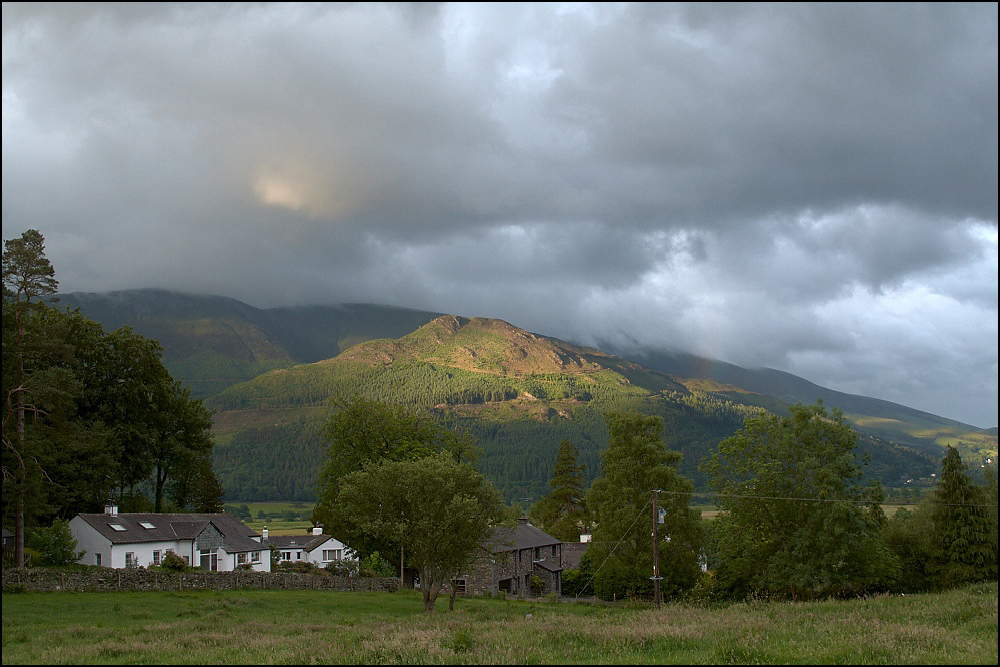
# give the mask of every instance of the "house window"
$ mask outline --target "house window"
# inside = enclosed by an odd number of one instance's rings
[[[292,558],[292,552],[288,551],[285,551],[281,552],[281,559],[286,561],[290,561]]]
[[[301,560],[302,558],[302,551],[297,551],[296,554],[296,560]]]
[[[121,524],[111,523],[112,524],[108,524],[111,528],[117,532],[125,532],[126,528],[122,525]]]
[[[161,561],[161,554],[160,550],[154,550],[152,553],[152,565],[160,565]]]
[[[329,550],[323,550],[323,561],[328,562],[342,559],[342,549],[331,549]]]
[[[245,553],[238,553],[237,556],[237,565],[242,565],[247,563],[247,554]]]
[[[154,529],[155,525],[149,522],[143,521],[139,521],[139,525],[146,529]]]
[[[261,556],[260,552],[252,552],[251,557],[251,561],[254,563],[259,563],[261,560]]]
[[[557,549],[557,545],[553,545],[551,549],[552,550],[552,554],[551,554],[554,559],[557,558],[558,554]]]
[[[125,557],[125,568],[133,568],[137,567],[137,563],[136,558],[134,552],[126,552]]]
[[[100,553],[96,553],[95,556],[95,564],[99,566],[102,565],[102,554]]]
[[[535,547],[534,552],[534,560],[541,560],[541,551],[540,547]]]

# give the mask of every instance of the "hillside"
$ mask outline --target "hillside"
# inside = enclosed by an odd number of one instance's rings
[[[335,358],[271,372],[226,390],[208,402],[216,411],[219,473],[230,492],[245,499],[252,490],[272,483],[262,469],[285,471],[319,469],[324,447],[320,433],[330,397],[357,393],[373,399],[433,410],[441,419],[473,432],[484,449],[478,466],[510,498],[537,498],[544,494],[559,441],[567,437],[578,446],[589,479],[599,472],[599,453],[608,444],[602,416],[608,410],[637,410],[665,418],[667,447],[683,452],[682,473],[701,482],[697,465],[721,439],[733,433],[761,404],[775,404],[768,397],[716,384],[729,395],[689,389],[684,380],[611,355],[527,332],[502,321],[448,315],[436,319],[404,337],[363,342]],[[930,473],[937,462],[908,449],[868,437],[862,446],[873,458],[871,473],[897,482],[900,476],[920,477]],[[257,461],[256,470],[245,465],[245,461]]]
[[[680,352],[659,352],[646,350],[636,354],[635,358],[651,369],[686,378],[696,378],[709,383],[717,383],[768,396],[787,405],[798,403],[810,404],[821,398],[826,406],[836,406],[843,410],[848,421],[858,429],[874,435],[908,445],[935,456],[947,445],[956,446],[967,463],[980,463],[987,458],[997,459],[996,429],[981,430],[969,425],[888,401],[836,391],[822,387],[789,373],[767,368],[748,370],[735,365]],[[730,390],[720,388],[719,395],[729,395]]]
[[[744,410],[753,405],[780,413],[793,402],[812,403],[818,398],[845,411],[850,421],[880,453],[875,463],[892,487],[903,474],[912,476],[928,467],[914,464],[909,446],[937,463],[944,445],[956,445],[968,463],[997,456],[996,429],[986,431],[889,402],[836,392],[774,369],[748,369],[683,353],[641,350],[618,356],[523,331],[498,320],[450,316],[422,330],[442,314],[397,307],[355,304],[259,309],[230,298],[152,290],[129,290],[120,292],[57,294],[63,307],[78,308],[110,330],[125,325],[161,342],[168,370],[222,411],[216,417],[219,466],[226,471],[227,490],[245,498],[308,498],[323,451],[319,428],[331,392],[359,392],[428,407],[472,430],[490,446],[483,463],[503,479],[509,494],[540,495],[559,440],[567,436],[582,448],[590,477],[599,469],[599,449],[605,445],[600,411],[615,406],[664,414],[677,447],[689,452],[683,469],[692,476],[697,454],[740,427]]]
[[[212,396],[232,385],[271,370],[332,357],[356,343],[374,338],[399,337],[428,322],[440,314],[404,308],[366,304],[346,304],[259,309],[228,297],[187,294],[155,289],[143,289],[96,293],[56,294],[60,307],[77,308],[110,331],[127,325],[141,335],[161,341],[164,348],[164,362],[174,377],[185,382],[197,397]]]

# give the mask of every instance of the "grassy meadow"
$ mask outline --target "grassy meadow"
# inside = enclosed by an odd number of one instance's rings
[[[308,519],[315,504],[314,502],[294,501],[225,501],[226,505],[235,506],[246,505],[254,518],[243,523],[259,533],[266,525],[271,535],[302,535],[310,531],[313,525]],[[272,515],[290,512],[298,515],[298,519],[292,520],[284,518],[274,518]],[[272,516],[272,518],[258,518],[260,511]]]
[[[437,613],[424,615],[418,593],[340,593],[309,591],[250,591],[146,593],[11,593],[3,594],[3,664],[150,664],[154,663],[305,664],[736,664],[759,663],[841,664],[997,664],[997,583],[975,585],[944,593],[802,603],[751,602],[716,607],[669,603],[660,609],[533,601],[460,598],[450,613],[447,598],[439,598]]]

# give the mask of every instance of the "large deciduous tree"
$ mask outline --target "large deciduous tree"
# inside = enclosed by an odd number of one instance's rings
[[[341,525],[347,526],[351,535],[364,534],[374,541],[399,543],[405,551],[407,562],[419,571],[425,611],[431,613],[443,584],[474,560],[479,552],[481,543],[491,535],[493,523],[501,516],[503,505],[499,492],[469,464],[456,462],[448,452],[442,452],[418,459],[372,463],[342,479],[334,510]]]
[[[829,416],[821,402],[812,406],[793,405],[789,418],[767,413],[746,420],[742,429],[720,443],[717,450],[701,467],[710,474],[714,486],[721,495],[718,531],[719,566],[715,573],[719,587],[737,597],[756,592],[806,598],[827,593],[862,592],[883,587],[898,575],[898,560],[880,540],[879,531],[885,520],[880,506],[881,492],[877,484],[861,485],[862,465],[855,453],[857,434],[844,422],[842,412],[835,408]]]
[[[659,490],[660,506],[666,509],[664,523],[659,530],[659,571],[663,579],[661,590],[668,596],[690,588],[696,584],[700,576],[698,561],[702,538],[699,515],[687,506],[693,485],[676,471],[681,453],[666,450],[663,438],[663,422],[660,417],[631,413],[609,413],[604,417],[610,436],[610,445],[602,454],[601,474],[593,483],[587,497],[587,505],[594,520],[593,544],[588,551],[591,561],[599,567],[593,586],[597,595],[608,598],[629,593],[649,594],[653,589],[652,491]]]
[[[455,462],[467,462],[474,459],[477,449],[470,435],[449,430],[436,422],[428,415],[404,406],[389,405],[357,396],[346,399],[335,399],[323,433],[329,444],[326,458],[317,483],[317,502],[312,515],[312,521],[339,535],[348,535],[351,527],[343,524],[340,513],[334,512],[343,479],[348,475],[361,470],[366,464],[417,460],[437,452],[446,452]],[[384,554],[398,550],[399,542],[392,540],[374,540],[357,534],[352,546],[357,552],[368,553],[377,550]]]

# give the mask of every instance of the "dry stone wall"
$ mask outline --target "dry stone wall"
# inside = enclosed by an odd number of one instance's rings
[[[63,591],[168,591],[191,590],[254,589],[260,590],[275,589],[393,592],[399,589],[399,579],[393,578],[342,577],[325,574],[301,574],[297,573],[237,571],[223,572],[193,571],[181,573],[157,570],[90,567],[85,569],[69,568],[5,568],[2,574],[3,592],[21,591],[32,592]]]

